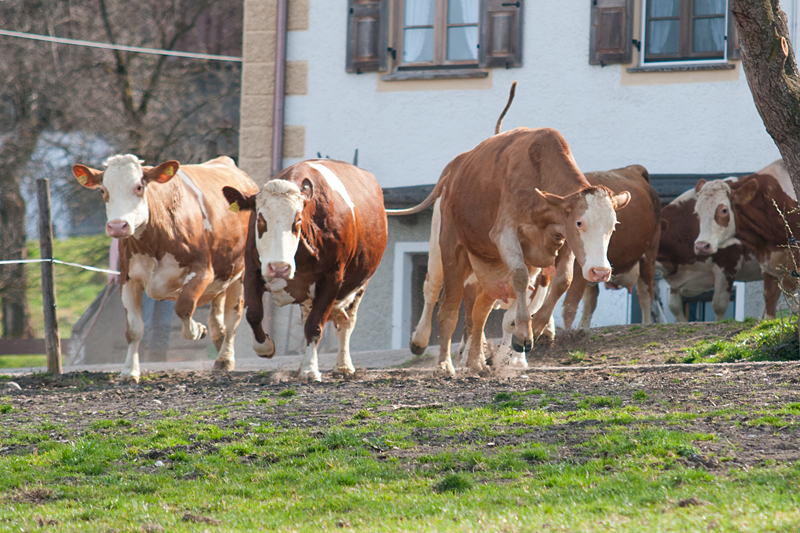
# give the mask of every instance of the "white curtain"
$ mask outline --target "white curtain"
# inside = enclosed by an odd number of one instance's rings
[[[433,4],[434,0],[406,0],[405,5],[404,22],[404,26],[433,25]],[[425,37],[428,31],[419,29],[417,30],[405,30],[403,33],[403,58],[404,62],[415,62],[420,60],[419,57],[423,49],[425,42]]]
[[[463,17],[465,21],[474,22],[478,23],[479,4],[479,0],[460,0],[462,8]],[[477,58],[479,32],[476,30],[467,30],[465,31],[468,44],[472,57]]]
[[[664,53],[664,47],[668,39],[674,23],[666,21],[653,21],[648,24],[647,45],[647,50],[651,53],[656,54],[660,54]],[[647,1],[650,17],[665,17],[672,16],[675,12],[675,8],[680,9],[679,4],[680,0],[651,0]]]

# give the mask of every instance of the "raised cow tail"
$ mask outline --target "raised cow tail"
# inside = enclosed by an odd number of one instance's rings
[[[495,135],[500,133],[503,120],[514,98],[517,84],[515,80],[511,86],[509,96],[507,103],[505,107],[501,113],[496,124],[495,131]]]
[[[388,216],[398,216],[416,214],[426,209],[441,195],[445,180],[449,172],[452,161],[443,171],[438,182],[427,198],[417,205],[413,207],[404,209],[386,209],[385,211]]]

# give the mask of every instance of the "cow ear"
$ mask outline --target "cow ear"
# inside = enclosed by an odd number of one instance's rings
[[[300,189],[301,194],[305,197],[306,201],[310,201],[313,197],[314,193],[314,188],[313,184],[310,180],[305,178],[302,183]]]
[[[102,186],[104,172],[92,169],[84,165],[77,164],[72,167],[73,176],[74,175],[81,185],[87,188],[94,189]]]
[[[759,188],[759,182],[755,179],[746,180],[741,186],[731,190],[731,202],[734,204],[747,204],[754,198]]]
[[[695,187],[695,191],[698,195],[705,184],[706,182],[706,180],[701,178],[697,183]]]
[[[564,197],[542,191],[541,192],[537,187],[534,192],[548,203],[547,204],[559,209],[569,210],[569,201]]]
[[[239,190],[229,186],[225,186],[222,190],[223,194],[230,206],[230,210],[234,212],[245,211],[253,211],[255,208],[255,195],[245,197]]]
[[[611,201],[615,211],[618,211],[623,208],[630,203],[631,195],[628,191],[624,191],[618,194],[611,197]]]
[[[172,179],[179,169],[180,163],[176,161],[172,160],[163,163],[151,169],[144,171],[144,181],[147,182],[155,181],[162,184],[166,183]]]

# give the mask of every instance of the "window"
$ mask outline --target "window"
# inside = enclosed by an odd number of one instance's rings
[[[644,44],[644,63],[672,61],[707,60],[720,60],[725,58],[727,18],[727,0],[646,0],[643,40]]]
[[[400,46],[401,66],[419,66],[417,67],[452,65],[478,65],[479,17],[479,0],[405,0],[403,6]]]
[[[358,73],[373,71],[432,71],[431,77],[447,77],[448,72],[460,70],[464,72],[480,67],[521,67],[522,31],[522,8],[524,0],[348,0],[347,71]]]

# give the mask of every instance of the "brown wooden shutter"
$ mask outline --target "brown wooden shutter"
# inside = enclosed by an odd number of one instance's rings
[[[728,22],[729,20],[727,38],[727,57],[729,60],[734,59],[740,59],[741,55],[739,43],[739,37],[732,11],[732,2],[729,0]]]
[[[592,0],[590,35],[590,50],[589,63],[603,65],[611,64],[628,63],[632,62],[633,0]]]
[[[346,59],[346,71],[358,73],[372,71],[385,70],[387,66],[388,0],[348,0],[348,21]]]
[[[502,67],[509,68],[522,66],[522,15],[524,0],[481,0],[479,63],[480,67]]]

